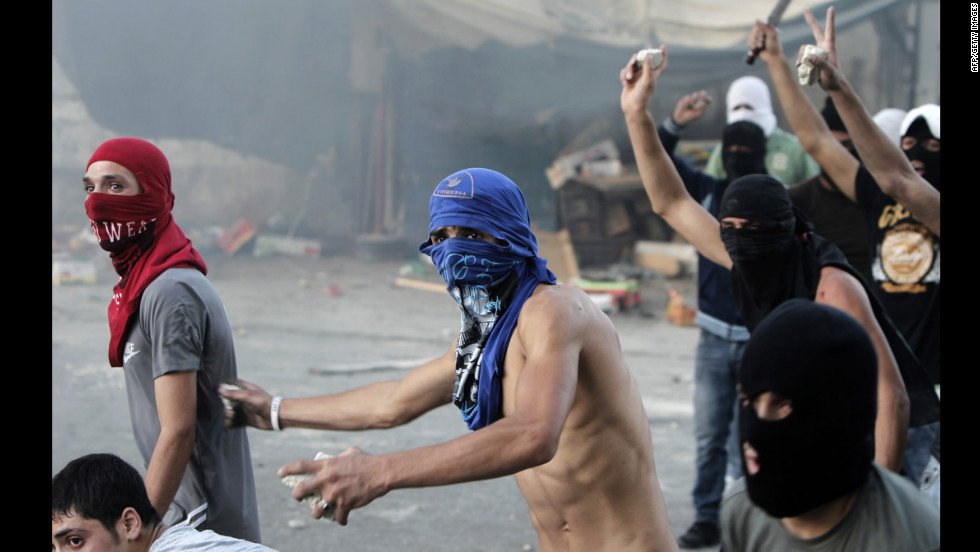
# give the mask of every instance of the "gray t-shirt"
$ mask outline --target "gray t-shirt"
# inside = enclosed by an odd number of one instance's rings
[[[124,368],[132,426],[138,448],[148,466],[160,432],[153,380],[172,372],[197,371],[197,406],[196,443],[179,489],[164,519],[166,525],[186,524],[199,529],[212,529],[219,534],[261,542],[254,479],[247,436],[244,428],[229,430],[223,427],[223,405],[215,389],[221,381],[237,377],[237,371],[232,332],[222,301],[206,277],[195,269],[178,268],[165,271],[148,286],[142,295],[139,313],[129,332],[124,353]]]
[[[185,552],[198,551],[219,552],[277,552],[272,549],[262,545],[221,535],[209,530],[199,531],[186,526],[169,527],[149,548],[149,552]]]
[[[824,535],[811,539],[801,539],[788,532],[777,519],[770,516],[751,502],[743,478],[735,482],[725,494],[721,508],[722,543],[726,552],[782,551],[789,552],[859,552],[872,551],[907,552],[930,552],[940,550],[940,514],[934,503],[905,478],[874,464],[852,508],[836,526]]]

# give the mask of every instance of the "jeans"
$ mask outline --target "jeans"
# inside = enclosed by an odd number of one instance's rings
[[[903,474],[916,485],[920,485],[924,471],[932,456],[930,450],[935,438],[939,421],[909,429],[906,450],[903,460],[902,469]]]
[[[720,504],[725,485],[726,470],[735,477],[741,477],[741,448],[738,442],[736,417],[738,405],[736,390],[736,374],[746,343],[727,340],[701,329],[695,360],[694,423],[696,442],[696,477],[692,495],[696,514],[695,521],[719,522]]]

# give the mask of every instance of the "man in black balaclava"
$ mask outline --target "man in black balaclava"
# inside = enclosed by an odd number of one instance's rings
[[[723,548],[730,552],[766,550],[794,551],[831,550],[842,552],[873,550],[938,550],[940,541],[939,510],[908,481],[873,462],[877,385],[875,346],[861,324],[841,310],[804,299],[790,299],[777,306],[755,329],[745,351],[738,375],[740,402],[739,435],[744,457],[744,476],[726,494],[722,506]]]
[[[906,344],[894,330],[890,320],[872,299],[863,282],[836,247],[810,231],[804,216],[793,209],[785,189],[771,177],[760,175],[742,177],[729,184],[721,203],[721,224],[687,193],[677,171],[660,142],[649,109],[649,104],[658,79],[668,66],[666,53],[663,64],[656,69],[645,63],[638,69],[630,63],[621,72],[622,91],[621,102],[641,178],[654,210],[705,257],[726,268],[733,269],[732,280],[743,321],[751,331],[765,315],[782,302],[794,298],[803,298],[839,308],[862,322],[875,345],[879,367],[879,405],[875,427],[876,460],[888,469],[899,471],[911,412],[913,422],[938,419],[938,400],[930,388],[922,392],[922,373]],[[727,230],[723,243],[721,226]]]
[[[698,254],[698,308],[694,323],[701,329],[695,356],[694,393],[694,418],[696,449],[696,478],[692,493],[695,515],[694,523],[677,539],[681,548],[701,548],[718,544],[720,538],[719,515],[721,499],[727,476],[733,479],[741,475],[741,463],[734,423],[737,403],[735,376],[749,333],[743,322],[733,296],[728,270]],[[766,138],[762,128],[751,120],[737,121],[724,127],[720,148],[727,178],[718,178],[692,167],[673,154],[683,129],[702,116],[711,99],[704,90],[681,97],[672,113],[658,129],[659,136],[689,194],[711,214],[717,218],[721,197],[731,181],[741,176],[766,173]]]
[[[764,161],[766,152],[764,135],[761,128],[756,124],[750,121],[740,121],[726,125],[722,137],[722,160],[727,176],[727,181],[730,182],[742,176],[753,174],[766,174],[767,172]]]
[[[940,106],[933,104],[925,104],[910,111],[903,120],[900,130],[902,134],[901,146],[906,156],[918,174],[937,190],[941,192],[940,169]]]
[[[869,256],[871,263],[870,287],[916,355],[937,392],[940,381],[940,191],[939,166],[940,136],[940,107],[934,104],[925,104],[909,111],[900,127],[901,147],[897,146],[876,124],[836,64],[833,9],[828,10],[826,26],[822,27],[808,10],[804,12],[818,46],[829,52],[827,61],[809,55],[807,60],[819,68],[820,85],[831,97],[860,157],[860,162],[838,142],[801,89],[781,49],[778,31],[769,25],[758,23],[748,41],[749,48],[765,42],[760,58],[769,67],[774,86],[790,125],[804,147],[826,171],[842,192],[862,210],[869,238]],[[938,460],[938,426],[931,424],[921,427],[913,425],[902,469],[913,481],[918,481],[931,455]]]

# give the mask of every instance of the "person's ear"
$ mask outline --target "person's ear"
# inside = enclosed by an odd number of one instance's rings
[[[142,519],[133,507],[126,507],[123,511],[117,526],[121,533],[121,536],[131,541],[139,539],[142,528]]]

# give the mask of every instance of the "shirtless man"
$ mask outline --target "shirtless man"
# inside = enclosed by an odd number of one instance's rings
[[[859,279],[851,274],[842,254],[836,251],[839,261],[827,263],[821,252],[833,254],[833,245],[814,251],[824,240],[805,229],[805,222],[794,212],[784,187],[772,185],[773,179],[765,176],[751,175],[736,179],[725,192],[719,214],[720,223],[688,194],[671,160],[660,142],[649,106],[656,84],[668,65],[667,49],[663,46],[664,60],[656,70],[646,61],[637,65],[635,54],[621,71],[621,105],[635,154],[640,175],[654,211],[695,247],[700,254],[733,272],[733,286],[742,316],[750,332],[762,317],[784,300],[799,296],[839,308],[860,321],[872,338],[878,358],[878,407],[875,431],[875,458],[882,466],[898,472],[905,449],[909,416],[909,401],[899,364],[893,354],[891,341],[882,328],[886,323],[873,308],[867,291]]]
[[[296,461],[281,468],[278,475],[316,473],[293,490],[294,499],[317,493],[335,508],[336,521],[345,526],[350,512],[395,489],[446,485],[512,475],[528,503],[540,550],[644,551],[677,550],[668,525],[663,497],[657,478],[649,427],[637,385],[623,358],[617,333],[610,321],[579,288],[555,284],[555,278],[538,254],[521,190],[503,174],[484,169],[466,169],[443,179],[430,198],[430,236],[419,250],[431,256],[462,311],[462,328],[458,339],[446,354],[417,368],[400,381],[380,382],[338,394],[282,400],[247,382],[237,382],[244,390],[220,392],[241,405],[225,417],[229,426],[244,424],[262,429],[297,427],[336,430],[360,430],[400,426],[435,408],[454,402],[472,432],[441,444],[376,456],[353,447],[332,459]],[[319,504],[312,512],[315,519],[325,514]]]

